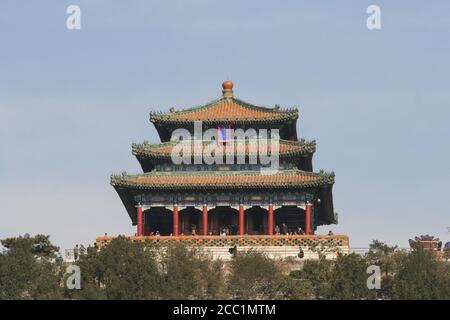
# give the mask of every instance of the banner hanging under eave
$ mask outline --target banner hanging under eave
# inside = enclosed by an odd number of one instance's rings
[[[218,130],[218,139],[219,143],[222,143],[231,141],[231,127],[219,127]]]

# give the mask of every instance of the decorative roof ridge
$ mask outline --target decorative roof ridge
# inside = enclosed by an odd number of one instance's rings
[[[175,141],[174,140],[161,143],[151,144],[146,141],[142,143],[132,143],[132,154],[136,156],[140,155],[152,157],[162,157],[166,156],[171,153],[164,151],[157,151],[162,148],[174,146],[181,141]],[[280,154],[285,156],[303,154],[313,154],[316,150],[316,141],[314,140],[307,141],[303,139],[296,141],[281,139],[279,141],[279,145],[281,145],[297,147],[297,149],[291,150],[281,150]],[[214,141],[202,141],[202,146],[208,145]],[[189,140],[182,140],[185,142],[192,143],[196,140],[191,139]],[[246,145],[249,142],[246,140]]]
[[[247,108],[255,110],[262,110],[267,112],[271,112],[281,114],[285,114],[294,115],[298,116],[298,107],[284,108],[280,108],[279,104],[273,107],[269,107],[257,105],[238,99],[234,97],[221,97],[207,103],[191,107],[184,108],[177,110],[174,108],[169,109],[169,111],[150,111],[150,120],[151,122],[167,118],[173,115],[186,114],[207,109],[211,108],[217,105],[222,102],[233,102]]]
[[[150,177],[175,176],[193,176],[191,175],[200,176],[254,176],[261,175],[261,171],[257,170],[239,171],[236,170],[232,171],[217,171],[213,172],[207,171],[177,171],[173,172],[155,171],[132,175],[128,175],[125,171],[120,174],[111,174],[111,185],[114,186],[126,182],[131,179]],[[289,169],[287,170],[282,170],[275,174],[280,176],[289,175],[298,175],[321,178],[319,181],[325,184],[334,184],[335,180],[335,172],[325,172],[323,169],[318,172],[310,172],[297,169]]]
[[[193,138],[189,139],[180,141],[176,140],[172,140],[164,142],[156,143],[149,143],[148,141],[144,140],[144,141],[140,143],[136,142],[132,142],[132,147],[143,147],[147,148],[156,147],[161,147],[169,145],[174,145],[183,142],[191,141],[192,142],[196,140]],[[309,140],[303,138],[299,140],[295,140],[279,139],[279,143],[294,145],[316,145],[316,141],[315,139]],[[202,144],[207,144],[215,141],[213,140],[202,140]],[[271,138],[266,138],[269,139]],[[246,141],[247,143],[247,138]]]
[[[279,113],[298,113],[298,108],[296,107],[286,108],[282,108],[278,105],[276,103],[274,107],[269,107],[253,104],[237,98],[231,98],[233,101],[245,107],[247,107],[257,109],[264,109],[265,111]]]
[[[304,139],[306,138],[302,138],[299,140],[293,140],[279,139],[279,141],[285,144],[296,145],[307,145],[316,146],[316,141],[315,139],[309,140]]]
[[[222,97],[221,98],[215,99],[203,104],[201,104],[194,106],[182,108],[178,110],[173,107],[168,110],[170,111],[166,111],[154,110],[150,111],[150,121],[152,117],[152,115],[158,116],[161,116],[177,114],[181,114],[188,113],[193,111],[205,109],[209,107],[211,107],[215,105],[223,100],[230,100],[230,98],[226,98]]]

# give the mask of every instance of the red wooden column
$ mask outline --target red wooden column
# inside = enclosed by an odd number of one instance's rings
[[[143,234],[143,218],[142,207],[139,205],[137,208],[137,236],[142,236]]]
[[[202,210],[203,208],[202,215],[203,233],[204,236],[208,235],[208,208],[206,204],[204,204]]]
[[[268,235],[273,235],[274,225],[274,215],[273,206],[270,202],[268,209]]]
[[[312,215],[312,203],[308,202],[306,203],[305,218],[305,234],[307,235],[311,235],[312,233],[311,217]]]
[[[178,206],[175,204],[173,208],[173,236],[178,236],[179,224],[179,219]]]
[[[239,235],[244,235],[245,226],[244,223],[244,208],[242,204],[239,207]]]

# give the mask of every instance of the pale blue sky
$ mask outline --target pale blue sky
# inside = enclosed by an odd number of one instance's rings
[[[329,227],[337,233],[349,233],[353,247],[366,247],[373,238],[406,247],[408,238],[429,232],[448,242],[450,163],[450,1],[444,1],[326,1],[128,1],[2,1],[0,5],[0,238],[27,233],[47,233],[61,247],[72,247],[76,243],[92,243],[99,234],[134,233],[127,213],[109,182],[110,173],[141,172],[137,161],[131,154],[131,142],[145,140],[158,142],[157,133],[147,119],[150,110],[197,105],[221,96],[221,82],[229,78],[235,82],[235,95],[243,100],[264,105],[299,106],[298,132],[301,137],[318,140],[313,168],[336,171],[334,202],[341,224]],[[66,6],[77,3],[82,9],[82,30],[66,30]],[[382,31],[369,31],[366,27],[366,7],[371,4],[381,5]]]

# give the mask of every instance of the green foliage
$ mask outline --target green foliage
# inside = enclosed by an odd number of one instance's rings
[[[312,252],[316,253],[318,256],[319,260],[325,260],[327,255],[329,254],[341,252],[338,244],[336,240],[334,239],[330,239],[330,241],[326,243],[326,244],[322,242],[309,246],[309,250]]]
[[[218,260],[213,260],[208,256],[194,249],[189,249],[182,245],[175,245],[167,249],[161,260],[164,283],[162,290],[162,297],[165,299],[215,299],[224,298],[224,267],[222,261]]]
[[[369,253],[364,257],[354,254],[344,255],[339,253],[336,260],[327,260],[325,254],[321,251],[315,251],[319,253],[319,260],[306,260],[302,269],[290,273],[293,277],[309,281],[314,289],[316,299],[368,299],[381,298],[386,299],[390,297],[392,282],[392,272],[398,271],[398,266],[405,253],[400,251],[395,247],[390,247],[379,241],[374,241],[370,246]],[[367,285],[367,279],[369,275],[366,273],[368,265],[378,265],[384,273],[381,290],[368,290]]]
[[[372,299],[375,297],[375,293],[367,288],[367,277],[368,279],[367,269],[368,265],[364,257],[354,253],[346,255],[338,254],[336,261],[334,263],[334,267],[330,276],[330,290],[326,297],[330,299]]]
[[[39,235],[4,239],[0,241],[5,249],[0,255],[0,299],[292,299],[450,299],[450,264],[443,260],[438,260],[435,253],[421,249],[408,253],[375,240],[365,256],[338,253],[337,259],[329,260],[325,257],[333,248],[313,248],[319,255],[319,260],[305,260],[299,269],[288,274],[292,266],[298,263],[298,259],[282,261],[271,259],[264,254],[255,250],[244,252],[238,250],[229,263],[214,259],[198,250],[180,245],[176,245],[166,248],[160,248],[146,242],[131,240],[125,237],[118,237],[100,250],[90,247],[76,263],[81,268],[81,290],[67,290],[65,286],[68,275],[57,248],[51,244],[48,236]],[[379,266],[382,273],[381,290],[368,290],[367,285],[367,268],[370,264]]]
[[[82,286],[81,290],[65,290],[68,297],[76,299],[215,299],[223,297],[224,281],[223,265],[221,261],[214,261],[207,256],[200,253],[195,250],[191,250],[181,245],[174,246],[166,249],[153,247],[147,243],[138,241],[133,242],[123,237],[115,238],[109,245],[99,251],[89,249],[87,255],[82,255],[77,263],[81,268]]]
[[[394,276],[400,268],[402,262],[408,254],[404,251],[399,250],[397,246],[388,246],[387,244],[377,240],[375,240],[370,244],[369,251],[365,257],[369,265],[374,265],[379,266],[382,274],[381,280],[381,289],[375,291],[377,298],[382,299],[389,299],[392,295],[394,280]]]
[[[277,295],[276,284],[279,279],[278,275],[279,273],[274,261],[270,259],[265,255],[255,250],[250,250],[246,252],[239,252],[234,255],[230,263],[230,273],[228,279],[228,289],[233,299],[272,299]]]
[[[86,255],[81,255],[79,259],[76,263],[80,268],[81,274],[81,290],[68,290],[65,285],[65,296],[71,299],[94,300],[102,300],[108,298],[104,289],[105,277],[105,269],[106,267],[104,263],[100,258],[100,252],[91,247],[88,247]],[[70,275],[66,274],[64,280],[63,284],[66,284],[67,278]]]
[[[397,246],[390,246],[378,240],[375,240],[370,244],[369,251],[366,255],[366,259],[369,264],[376,265],[380,266],[381,270],[385,275],[389,275],[397,272],[401,263],[408,254],[404,251],[399,250]]]
[[[275,260],[268,258],[265,254],[255,250],[250,250],[244,252],[240,251],[234,255],[229,265],[229,273],[227,279],[227,285],[228,297],[234,299],[287,299],[291,300],[310,299],[314,298],[314,292],[310,282],[295,278],[285,274]]]
[[[63,293],[60,284],[60,280],[62,276],[62,261],[58,255],[58,248],[52,245],[49,240],[49,236],[38,235],[34,237],[29,236],[12,238],[1,240],[1,244],[7,249],[4,253],[0,254],[0,299],[59,299],[63,297]]]
[[[102,281],[105,286],[106,295],[108,299],[151,299],[158,297],[157,290],[159,289],[161,280],[157,268],[154,250],[141,241],[133,242],[124,237],[120,237],[113,240],[107,247],[100,251],[99,255],[99,259],[103,266],[103,277]]]
[[[300,279],[309,283],[312,288],[314,296],[319,299],[329,296],[329,292],[331,291],[331,273],[333,269],[334,265],[333,261],[329,260],[322,256],[319,260],[306,260],[301,270],[291,272],[291,276],[297,279]]]
[[[153,299],[158,298],[162,280],[157,265],[155,250],[146,243],[138,241],[134,242],[124,237],[117,237],[107,246],[97,253],[95,250],[90,249],[87,255],[82,255],[78,264],[80,266],[82,279],[82,286],[81,290],[69,290],[65,291],[73,298],[84,299],[112,299],[116,300],[137,299]]]
[[[266,255],[255,250],[250,250],[246,252],[239,252],[234,255],[230,263],[230,273],[228,279],[228,291],[232,299],[274,299],[278,293],[278,287],[281,280],[279,271],[276,266],[275,262],[267,257]]]
[[[47,259],[53,259],[58,257],[59,248],[51,244],[50,240],[48,235],[44,235],[38,234],[37,236],[31,237],[27,235],[23,237],[22,236],[11,238],[1,240],[1,244],[7,249],[11,252],[22,250],[28,251],[32,256],[36,258]]]
[[[395,274],[393,284],[393,299],[413,299],[417,300],[444,299],[450,299],[450,270],[448,263],[437,260],[434,252],[424,250],[420,247],[405,257],[401,263],[399,271]]]
[[[281,274],[279,277],[277,285],[277,294],[276,299],[295,300],[299,300],[314,299],[314,289],[310,282],[306,280],[306,281],[301,279],[297,279],[293,277]]]

